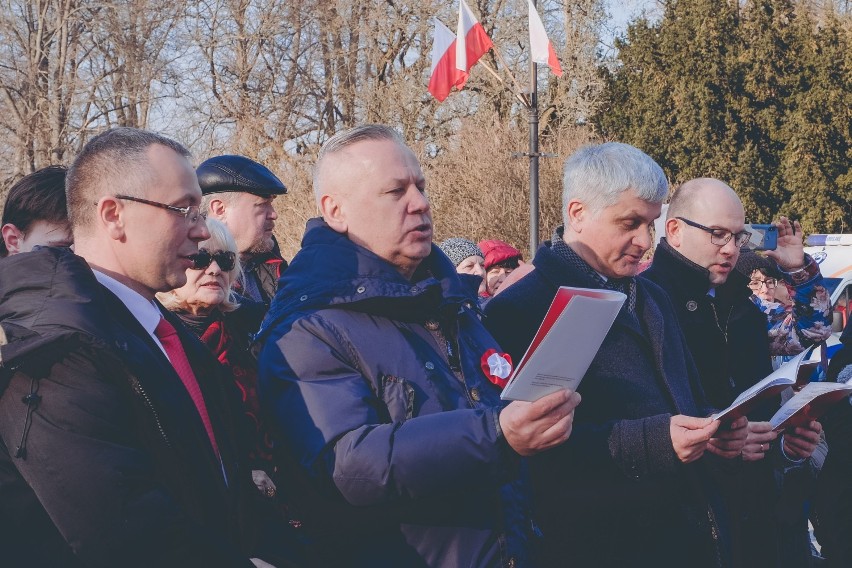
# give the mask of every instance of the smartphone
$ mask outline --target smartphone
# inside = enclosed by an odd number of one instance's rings
[[[775,250],[777,247],[777,238],[778,234],[777,227],[771,224],[745,224],[745,230],[751,232],[751,237],[745,248],[755,251]]]

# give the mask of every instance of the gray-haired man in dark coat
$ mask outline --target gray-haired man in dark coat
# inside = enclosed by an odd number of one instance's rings
[[[576,411],[574,434],[567,444],[533,459],[534,488],[544,536],[543,558],[547,566],[616,566],[639,565],[672,566],[727,566],[728,560],[724,515],[716,505],[715,489],[706,471],[711,452],[728,459],[738,456],[745,439],[744,420],[729,430],[719,431],[720,423],[710,418],[695,368],[667,296],[657,285],[635,277],[639,264],[651,244],[649,229],[660,212],[669,185],[660,167],[646,154],[626,144],[610,143],[582,148],[568,159],[564,167],[563,224],[535,255],[533,271],[496,298],[486,308],[485,324],[513,358],[520,358],[528,346],[560,285],[624,291],[628,298],[579,387],[584,402]]]

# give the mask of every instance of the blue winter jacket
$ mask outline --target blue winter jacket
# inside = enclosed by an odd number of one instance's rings
[[[525,527],[530,527],[525,486],[521,479],[522,461],[504,440],[498,418],[501,407],[498,390],[487,380],[481,362],[488,349],[500,349],[481,324],[475,311],[476,298],[463,286],[450,261],[435,247],[409,282],[392,265],[329,228],[321,219],[310,220],[300,250],[279,282],[279,290],[258,336],[262,346],[259,363],[261,398],[288,456],[311,481],[312,489],[345,505],[344,514],[361,521],[356,540],[349,534],[326,534],[327,545],[345,550],[348,566],[521,566],[527,564]]]

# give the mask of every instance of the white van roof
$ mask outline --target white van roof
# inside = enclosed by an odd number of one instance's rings
[[[821,272],[824,277],[841,277],[848,273],[852,272],[852,234],[814,234],[805,239],[805,252],[809,254],[819,263]]]
[[[816,247],[819,246],[852,246],[852,234],[814,234],[807,237],[805,241],[806,246]]]

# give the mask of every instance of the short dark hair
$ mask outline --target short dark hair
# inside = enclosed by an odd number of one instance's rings
[[[520,256],[507,259],[503,261],[492,264],[485,272],[492,270],[490,269],[499,268],[510,269],[515,270],[520,264]]]
[[[104,132],[91,139],[77,156],[68,172],[66,183],[66,190],[71,227],[75,232],[94,223],[95,213],[94,203],[103,196],[116,191],[133,196],[144,197],[144,192],[154,181],[148,168],[147,149],[156,144],[164,146],[187,158],[191,156],[189,150],[174,140],[150,131],[126,127],[118,127]]]
[[[50,165],[25,176],[15,183],[9,190],[3,210],[1,226],[8,224],[14,224],[21,232],[26,233],[34,222],[41,221],[60,224],[68,222],[68,215],[65,188],[65,181],[67,170],[64,166],[56,165]],[[8,255],[4,240],[0,238],[0,258]]]

